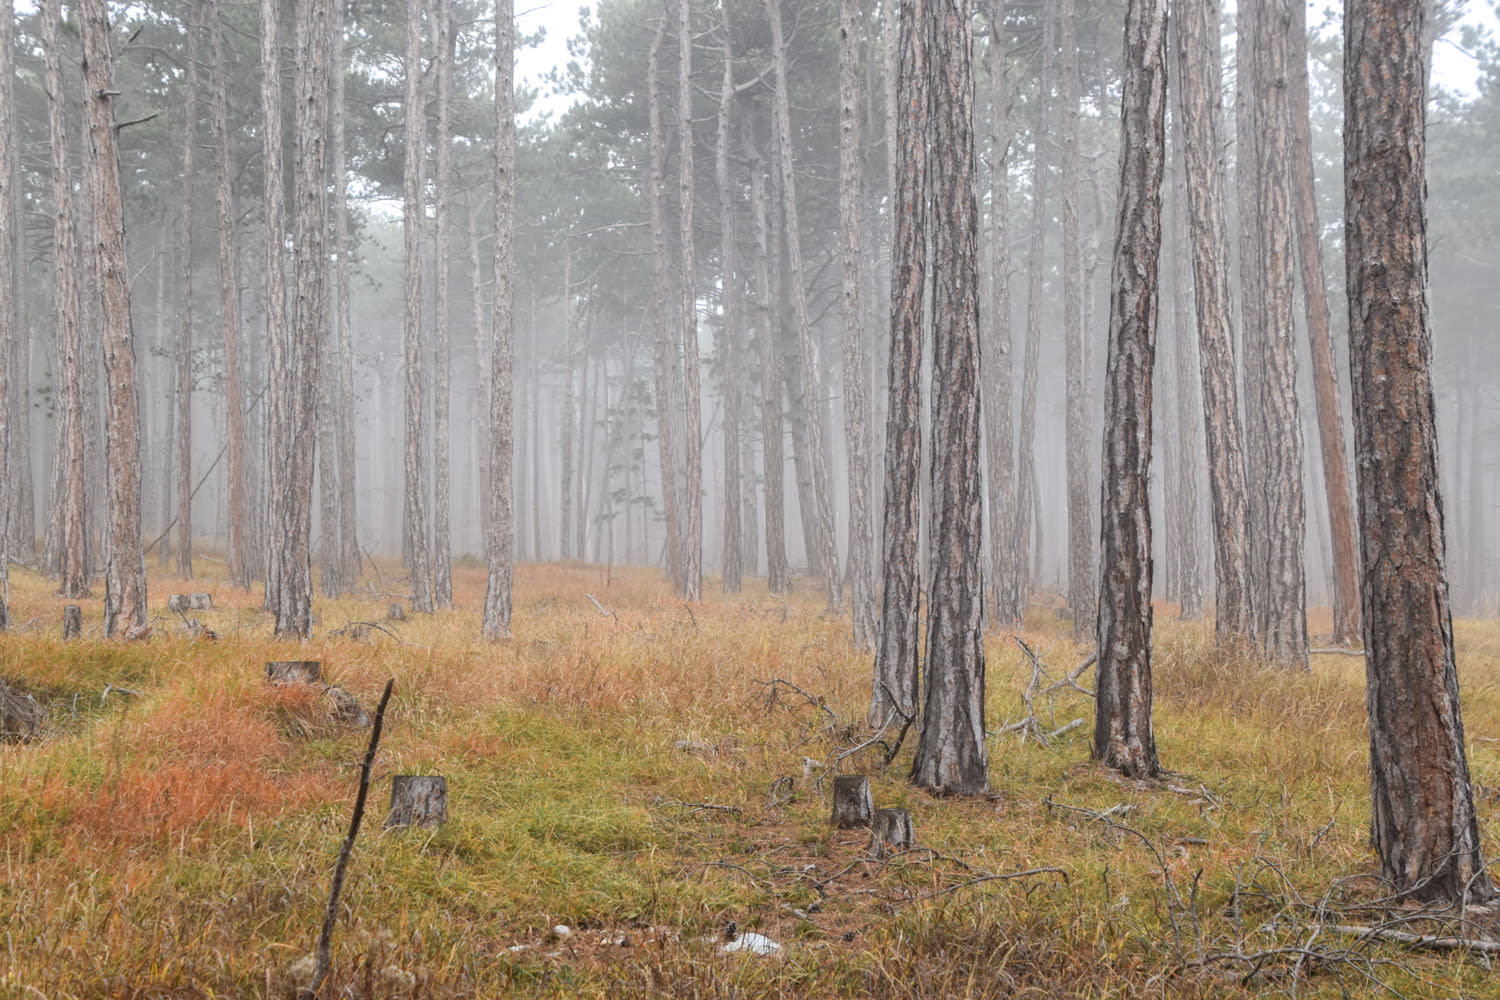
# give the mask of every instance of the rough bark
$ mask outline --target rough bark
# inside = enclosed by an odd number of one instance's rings
[[[933,410],[931,567],[922,730],[911,769],[917,786],[943,794],[982,794],[988,787],[985,711],[982,487],[980,469],[981,434],[978,233],[973,122],[972,13],[970,0],[929,5],[934,75],[931,118],[930,239],[933,257],[933,386]]]
[[[345,588],[352,588],[360,576],[361,557],[357,532],[357,480],[355,438],[356,404],[353,385],[354,360],[350,297],[350,274],[353,268],[348,204],[345,97],[345,5],[338,3],[334,12],[334,46],[332,91],[333,125],[331,137],[334,259],[339,262],[333,273],[334,291],[332,300],[337,382],[337,456],[339,559],[340,581]]]
[[[1152,380],[1159,305],[1157,282],[1161,244],[1161,193],[1165,156],[1166,50],[1167,0],[1129,0],[1126,11],[1118,222],[1113,264],[1106,386],[1106,409],[1101,512],[1101,583],[1097,629],[1098,673],[1093,758],[1131,777],[1154,777],[1160,770],[1152,728],[1151,640],[1152,538],[1149,485],[1152,438]]]
[[[1010,108],[1011,99],[1007,77],[1005,0],[993,0],[990,15],[990,35],[986,56],[990,87],[990,207],[989,230],[991,310],[981,360],[983,369],[986,458],[988,470],[991,586],[987,590],[994,603],[994,619],[1001,625],[1019,625],[1025,608],[1017,588],[1018,566],[1022,559],[1016,544],[1015,456],[1012,405],[1010,265],[1008,213],[1009,192]]]
[[[791,590],[791,578],[786,556],[785,534],[784,437],[782,414],[780,359],[776,331],[779,325],[772,292],[771,259],[765,165],[751,134],[748,119],[742,119],[742,146],[750,162],[751,196],[756,246],[757,342],[761,369],[762,453],[764,484],[768,590],[773,593],[785,593]]]
[[[204,11],[201,0],[189,4],[187,58],[184,69],[185,83],[183,150],[181,182],[178,252],[179,330],[174,354],[176,365],[175,408],[178,415],[177,437],[173,443],[177,450],[177,575],[183,579],[192,579],[192,403],[193,299],[195,151],[197,145],[199,41]]]
[[[59,32],[61,0],[47,0],[43,7],[42,32],[47,85],[53,198],[55,270],[54,303],[59,371],[59,454],[62,490],[56,507],[60,518],[59,547],[60,595],[76,599],[89,594],[86,552],[87,523],[85,481],[84,414],[82,382],[83,353],[77,277],[80,267],[66,131],[61,39]]]
[[[1372,835],[1385,879],[1412,898],[1450,902],[1489,900],[1496,895],[1482,858],[1461,718],[1445,561],[1444,511],[1439,484],[1427,296],[1428,278],[1425,209],[1425,99],[1427,75],[1422,48],[1424,5],[1392,0],[1348,0],[1345,9],[1345,244],[1360,531],[1373,810]]]
[[[872,725],[885,725],[895,716],[909,721],[917,718],[920,585],[918,547],[920,510],[921,413],[922,409],[921,369],[925,286],[927,267],[929,84],[930,51],[926,25],[928,0],[901,0],[899,11],[898,109],[895,134],[896,184],[892,200],[894,223],[891,263],[890,340],[884,486],[882,605],[869,719]]]
[[[403,233],[405,253],[403,338],[405,379],[404,436],[404,506],[405,542],[412,587],[412,607],[415,612],[430,613],[434,610],[427,514],[426,379],[427,358],[423,309],[422,256],[425,215],[425,188],[426,120],[422,65],[423,0],[408,0],[405,59],[405,130],[403,184]]]
[[[742,280],[738,249],[738,227],[730,160],[730,129],[735,100],[732,41],[728,7],[721,10],[722,57],[723,67],[717,122],[715,169],[721,237],[721,270],[722,300],[721,353],[724,369],[724,501],[722,590],[726,593],[739,593],[742,587],[744,511],[742,507],[741,431],[743,403],[743,383],[740,354],[742,330]]]
[[[678,60],[678,90],[677,101],[679,152],[679,255],[682,337],[682,355],[684,366],[685,459],[683,596],[690,601],[700,601],[702,593],[702,498],[703,488],[700,383],[700,358],[698,337],[693,218],[692,50],[691,17],[691,0],[679,0],[677,8]]]
[[[497,0],[495,15],[496,47],[495,86],[496,140],[494,158],[494,196],[496,215],[494,262],[495,283],[490,384],[490,519],[487,525],[488,580],[482,628],[486,640],[497,641],[510,636],[514,540],[513,508],[512,377],[513,333],[513,229],[515,138],[513,103],[513,0]]]
[[[452,4],[447,0],[433,0],[432,7],[436,26],[437,96],[434,228],[435,259],[434,278],[434,363],[433,448],[434,502],[432,547],[433,601],[436,608],[449,610],[453,605],[451,559],[450,497],[451,488],[450,451],[450,300],[450,285],[452,252],[450,196],[455,182],[452,160],[452,113],[454,82],[455,45]]]
[[[792,299],[805,396],[810,404],[816,397],[817,376],[813,361],[811,325],[808,311],[792,148],[789,96],[787,86],[787,58],[779,0],[765,0],[771,28],[771,41],[774,70],[775,142],[782,197],[789,271],[788,280]],[[828,610],[842,610],[843,594],[832,509],[832,488],[818,407],[810,405],[806,413],[808,459],[812,466],[814,493],[817,515],[817,541],[820,551],[821,572],[825,582]]]
[[[212,74],[210,109],[214,148],[221,321],[224,359],[228,478],[228,538],[227,567],[230,583],[247,590],[250,583],[246,554],[245,414],[243,380],[240,357],[239,270],[231,182],[227,106],[228,82],[223,33],[222,13],[216,9],[210,15]]]
[[[281,96],[279,3],[275,0],[261,0],[259,8],[262,130],[263,196],[266,295],[265,308],[269,413],[264,428],[264,492],[266,512],[263,540],[265,545],[265,607],[275,613],[280,605],[282,559],[273,551],[282,514],[280,480],[285,473],[283,440],[288,422],[288,383],[289,353],[287,321],[286,267],[284,245],[286,234]]]
[[[17,202],[15,188],[15,175],[10,168],[13,155],[14,5],[12,0],[5,0],[0,5],[0,470],[8,469],[10,400],[9,373],[12,341],[16,328],[17,259],[12,252],[16,242]],[[9,583],[8,572],[10,529],[13,499],[8,488],[0,492],[0,633],[8,628]]]
[[[1259,230],[1254,285],[1258,292],[1258,328],[1245,330],[1248,452],[1247,479],[1258,486],[1251,494],[1251,573],[1256,585],[1256,629],[1264,654],[1272,662],[1289,669],[1308,669],[1304,566],[1305,504],[1303,472],[1303,439],[1296,392],[1296,357],[1293,316],[1295,285],[1291,228],[1287,64],[1290,0],[1256,0],[1255,71],[1255,200],[1248,216],[1242,207],[1242,220],[1254,219]]]
[[[101,288],[101,339],[108,385],[106,421],[106,487],[108,522],[105,567],[105,636],[146,625],[147,591],[141,528],[140,425],[126,255],[124,212],[120,181],[114,101],[115,91],[107,6],[104,0],[85,0],[79,11],[83,44],[85,97],[90,141],[86,172],[91,199],[96,266]]]
[[[1173,116],[1173,137],[1177,152],[1174,177],[1171,250],[1163,255],[1173,264],[1173,371],[1176,436],[1174,454],[1168,453],[1167,464],[1178,468],[1176,516],[1178,541],[1177,585],[1181,619],[1195,621],[1203,615],[1203,586],[1199,555],[1199,466],[1203,451],[1197,414],[1203,412],[1195,395],[1197,356],[1193,316],[1193,291],[1189,277],[1191,270],[1188,249],[1185,166],[1182,154],[1182,115]]]
[[[1358,574],[1353,509],[1346,457],[1343,416],[1332,342],[1329,303],[1321,250],[1321,234],[1316,201],[1309,104],[1306,12],[1304,4],[1290,3],[1287,55],[1291,190],[1297,253],[1312,367],[1320,451],[1328,507],[1332,557],[1334,637],[1340,643],[1352,643],[1360,632]]]
[[[326,143],[331,53],[331,0],[306,0],[297,7],[296,104],[295,126],[294,297],[293,322],[287,345],[286,368],[280,373],[284,415],[278,451],[283,463],[275,476],[272,501],[276,519],[270,541],[279,585],[275,609],[277,637],[306,639],[311,629],[311,513],[315,459],[320,348],[326,333],[326,243],[328,227]]]
[[[1220,56],[1218,0],[1192,0],[1177,7],[1177,64],[1182,83],[1178,91],[1183,126],[1195,304],[1215,550],[1215,618],[1218,641],[1227,642],[1251,635],[1251,615],[1247,531],[1248,505],[1238,393],[1229,268],[1229,240],[1225,199],[1226,175],[1220,141]]]
[[[843,404],[848,457],[849,530],[848,553],[854,645],[861,650],[873,653],[878,630],[873,558],[873,537],[870,489],[869,373],[865,352],[860,290],[861,239],[860,214],[862,187],[859,118],[859,85],[860,49],[858,0],[842,0],[840,7],[840,229],[842,249],[843,369]]]
[[[664,147],[659,93],[660,53],[667,22],[663,16],[654,34],[648,58],[648,111],[650,126],[649,204],[653,246],[654,293],[653,299],[655,395],[661,487],[667,540],[668,568],[674,588],[683,594],[686,580],[677,483],[677,455],[675,427],[671,404],[673,367],[670,363],[667,323],[667,297],[669,293],[666,265],[666,245],[663,201]]]
[[[1076,637],[1086,636],[1094,627],[1097,578],[1094,562],[1094,535],[1090,496],[1089,427],[1084,372],[1084,333],[1082,322],[1083,278],[1079,216],[1080,188],[1078,138],[1081,92],[1074,0],[1059,0],[1059,20],[1063,113],[1062,144],[1062,262],[1065,356],[1065,419],[1068,537],[1068,595]]]

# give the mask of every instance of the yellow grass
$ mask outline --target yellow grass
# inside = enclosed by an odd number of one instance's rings
[[[1065,690],[1036,702],[1043,729],[1088,720],[1045,747],[1012,731],[991,738],[992,800],[937,800],[906,785],[912,737],[887,769],[879,745],[839,758],[864,740],[870,666],[810,585],[784,602],[753,582],[744,595],[684,606],[653,572],[576,565],[521,567],[513,639],[493,646],[477,640],[483,571],[470,564],[455,571],[459,610],[383,623],[391,597],[375,593],[315,604],[316,636],[303,646],[276,642],[255,593],[232,591],[205,559],[196,582],[152,579],[153,634],[145,644],[102,641],[100,600],[85,601],[85,639],[60,642],[61,598],[26,570],[12,573],[12,632],[0,638],[0,677],[37,695],[52,715],[45,741],[0,749],[0,996],[292,996],[312,948],[369,733],[333,723],[318,697],[265,684],[265,660],[315,659],[370,710],[387,676],[396,680],[364,830],[354,853],[326,996],[1051,997],[1484,996],[1491,987],[1478,960],[1335,938],[1315,904],[1351,907],[1380,895],[1370,849],[1362,661],[1319,656],[1310,675],[1292,676],[1223,657],[1205,624],[1184,624],[1158,609],[1156,734],[1170,779],[1154,786],[1119,781],[1087,763],[1092,707],[1085,695]],[[1463,621],[1458,628],[1465,717],[1487,848],[1497,843],[1491,790],[1500,786],[1500,624]],[[877,805],[910,808],[922,848],[881,864],[866,856],[866,833],[831,831],[825,794],[833,771],[870,773]],[[435,833],[382,833],[392,773],[444,773],[451,820]],[[987,638],[990,730],[1019,717],[1030,670],[1009,632]],[[1038,605],[1025,634],[1056,678],[1085,656],[1055,615]],[[193,615],[221,638],[192,638],[164,607],[169,592],[211,590],[217,609]],[[721,954],[717,948],[730,921],[784,945],[772,958]]]

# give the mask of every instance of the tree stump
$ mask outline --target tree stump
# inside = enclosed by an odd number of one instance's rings
[[[169,611],[181,614],[190,609],[189,600],[189,595],[183,594],[173,594],[168,596],[167,607]]]
[[[205,593],[195,593],[187,595],[189,610],[199,611],[212,610],[214,606],[211,594]]]
[[[419,826],[425,828],[433,828],[447,820],[447,792],[446,779],[440,776],[397,775],[393,777],[390,812],[385,822],[385,829]]]
[[[830,823],[841,829],[870,826],[873,806],[868,777],[863,775],[838,776],[834,780],[833,804]]]
[[[39,737],[48,714],[30,694],[22,694],[11,688],[4,680],[0,678],[0,742],[26,742]]]
[[[81,637],[82,623],[81,606],[74,604],[64,605],[63,614],[63,640],[69,640]]]
[[[329,685],[324,690],[323,695],[327,703],[330,716],[338,722],[357,728],[367,728],[372,724],[368,714],[364,711],[356,697],[338,685]]]
[[[321,661],[268,661],[266,665],[266,676],[269,683],[280,686],[286,686],[294,684],[318,684],[321,680]]]
[[[907,809],[891,808],[875,809],[871,826],[872,834],[869,850],[876,858],[883,858],[911,849],[915,843],[914,830],[911,817]]]
[[[387,616],[387,620],[394,621],[406,621],[406,616],[404,606],[401,602],[394,602],[389,605]]]

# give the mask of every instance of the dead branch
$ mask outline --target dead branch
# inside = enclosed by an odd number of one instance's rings
[[[1331,655],[1354,656],[1363,657],[1365,653],[1364,649],[1352,649],[1340,647],[1331,647],[1329,648],[1313,648],[1308,650],[1309,655]]]
[[[1489,955],[1500,955],[1500,941],[1494,940],[1420,934],[1377,926],[1372,927],[1353,925],[1327,925],[1326,929],[1335,933],[1367,940],[1380,940],[1409,945],[1425,949],[1444,951],[1467,951]]]
[[[381,623],[356,620],[347,623],[339,628],[328,633],[329,638],[337,637],[351,633],[355,630],[363,628],[374,629],[388,634],[398,642],[404,645],[405,641],[395,629]]]
[[[614,617],[618,622],[618,616],[612,610],[606,609],[591,593],[585,593],[585,597],[592,603],[600,613],[602,617]]]
[[[755,682],[767,688],[766,707],[768,711],[776,705],[778,688],[785,688],[799,696],[810,705],[827,715],[830,728],[837,728],[838,724],[837,716],[826,704],[823,698],[813,696],[797,685],[781,678],[774,678],[769,681],[756,680]]]
[[[959,890],[988,882],[1001,881],[1008,881],[1044,875],[1060,876],[1064,885],[1069,884],[1069,877],[1066,871],[1056,867],[1047,866],[1006,873],[984,873],[921,896],[919,901],[928,901]]]

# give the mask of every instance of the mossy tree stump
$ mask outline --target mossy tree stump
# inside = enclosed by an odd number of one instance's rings
[[[446,779],[441,776],[397,775],[393,777],[390,811],[385,822],[385,829],[412,827],[416,826],[429,829],[436,827],[447,820],[447,790]]]
[[[843,829],[870,826],[873,804],[868,777],[863,775],[837,776],[834,780],[833,804],[830,823],[837,828]]]

